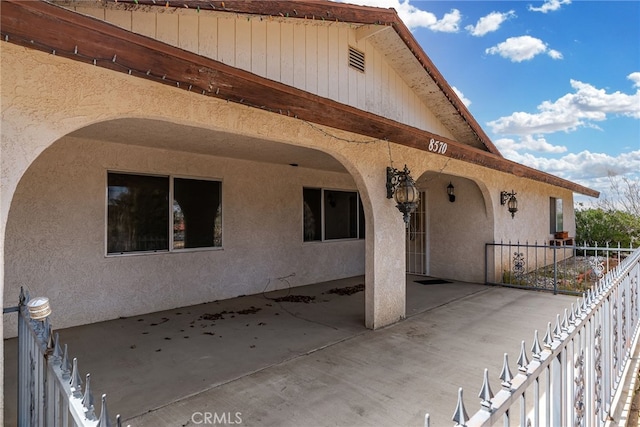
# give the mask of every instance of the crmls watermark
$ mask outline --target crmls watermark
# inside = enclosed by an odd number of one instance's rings
[[[242,412],[237,412],[234,413],[230,412],[224,412],[220,413],[216,412],[194,412],[191,417],[191,423],[198,425],[233,425],[242,424]]]

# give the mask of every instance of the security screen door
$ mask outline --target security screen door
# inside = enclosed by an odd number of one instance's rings
[[[409,226],[406,230],[406,272],[412,274],[425,275],[429,275],[428,254],[428,247],[429,243],[427,226],[428,222],[427,213],[427,201],[426,192],[421,192],[419,204],[415,212],[411,216]]]

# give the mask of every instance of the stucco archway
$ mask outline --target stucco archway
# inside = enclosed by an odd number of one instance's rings
[[[376,327],[375,312],[389,313],[391,308],[376,300],[375,283],[376,266],[370,266],[376,243],[372,204],[366,182],[351,175],[337,159],[319,150],[189,125],[143,118],[123,118],[91,124],[60,138],[34,160],[21,179],[12,202],[7,231],[5,299],[12,301],[20,284],[29,284],[33,291],[63,303],[61,319],[53,319],[59,328],[213,300],[260,292],[267,280],[295,273],[294,285],[301,285],[338,278],[364,274],[367,259],[366,324]],[[224,255],[207,251],[189,254],[188,266],[183,264],[186,257],[149,256],[105,257],[104,233],[106,174],[110,171],[216,179],[224,180],[226,199],[246,209],[226,209],[225,226],[232,234],[245,233],[223,249]],[[245,229],[247,224],[257,224],[256,209],[274,210],[279,218],[293,213],[292,218],[301,218],[300,193],[303,187],[361,191],[370,239],[347,241],[299,248],[301,225],[274,223],[258,242],[257,233]],[[159,288],[151,285],[182,269],[198,272],[190,278],[182,277],[183,283],[166,283]],[[284,242],[278,250],[257,250],[287,239],[298,244],[287,248]],[[216,279],[211,281],[212,257],[227,257],[217,268]],[[71,299],[99,301],[98,307],[68,303]],[[245,266],[231,262],[240,258],[244,256]],[[203,294],[197,283],[209,283]],[[141,289],[131,292],[131,280]],[[10,337],[13,324],[5,328]],[[238,276],[245,280],[238,289]],[[349,159],[348,150],[341,158]],[[404,310],[402,295],[399,306]]]
[[[485,185],[471,177],[467,177],[440,172],[427,171],[416,180],[418,188],[426,194],[427,225],[428,235],[427,257],[429,264],[429,274],[433,276],[461,281],[481,283],[484,281],[484,248],[486,243],[492,241],[494,234],[493,206]],[[454,185],[455,201],[451,202],[447,193],[448,184]]]
[[[59,142],[74,132],[92,125],[123,118],[154,119],[264,140],[319,150],[328,153],[342,164],[355,188],[360,191],[367,220],[367,237],[364,248],[366,283],[366,325],[371,328],[382,327],[405,317],[404,258],[388,257],[389,253],[402,253],[402,221],[390,202],[384,198],[384,171],[387,155],[387,144],[359,144],[359,135],[333,129],[331,134],[320,128],[295,118],[215,99],[55,56],[10,44],[2,44],[2,77],[14,84],[2,86],[3,107],[2,116],[2,157],[0,161],[2,180],[0,196],[0,259],[2,269],[0,290],[3,296],[11,294],[10,288],[5,289],[7,260],[7,221],[20,218],[10,211],[20,191],[19,183],[29,168],[46,150],[64,148]],[[128,169],[126,163],[138,158],[147,169],[161,168],[162,164],[144,156],[141,152],[149,147],[121,144],[121,149],[112,151],[114,168]],[[78,274],[79,268],[67,248],[58,247],[48,253],[56,255],[37,267]],[[92,255],[103,257],[103,228],[84,229],[88,224],[71,222],[70,227],[93,243]],[[93,194],[95,205],[83,208],[100,217],[104,215],[104,180],[96,180]],[[84,176],[76,175],[71,187],[49,178],[44,167],[42,180],[67,192],[82,183]],[[79,151],[84,157],[76,158],[69,169],[70,176],[88,160],[100,159],[100,153]],[[102,313],[113,313],[113,300],[101,300],[101,294],[91,294],[89,302],[100,301]],[[119,275],[129,273],[136,278],[135,256],[130,256]],[[49,248],[31,234],[33,248],[46,252]],[[79,302],[78,296],[66,291],[58,291],[61,297]],[[105,317],[93,312],[83,322],[97,321]],[[140,307],[148,303],[143,294],[133,300]],[[286,164],[270,171],[275,175],[292,166]],[[78,133],[69,144],[80,144],[83,136]],[[161,266],[161,258],[156,257],[149,263]],[[110,270],[106,263],[99,272],[104,273]],[[131,149],[137,150],[137,157],[129,156]],[[87,91],[84,82],[91,82],[91,90]],[[109,287],[102,287],[100,292],[108,292]],[[82,291],[82,280],[76,284]],[[175,160],[185,164],[185,158]]]

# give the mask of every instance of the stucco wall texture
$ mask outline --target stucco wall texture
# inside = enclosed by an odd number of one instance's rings
[[[401,216],[384,195],[384,170],[388,163],[388,142],[358,144],[360,136],[331,129],[331,134],[294,118],[222,101],[69,60],[61,57],[8,44],[2,44],[2,78],[14,84],[2,86],[2,191],[0,195],[2,210],[2,237],[7,219],[13,216],[13,194],[29,166],[50,146],[74,131],[99,122],[126,117],[146,117],[210,129],[324,151],[338,161],[361,193],[367,218],[367,234],[376,238],[366,240],[366,323],[371,327],[379,327],[396,321],[404,316],[404,285],[403,230]],[[125,148],[116,151],[114,169],[146,172],[164,169],[163,173],[177,170],[178,166],[163,168],[158,156],[139,156],[137,164],[128,167],[122,166],[130,155]],[[189,161],[183,159],[181,175],[197,175],[227,178],[213,169],[205,171],[194,170]],[[228,185],[224,190],[229,203],[229,194],[243,194],[246,209],[250,209],[255,195],[242,188],[231,192]],[[78,209],[103,209],[104,180],[95,195],[95,203]],[[85,323],[98,319],[90,306],[69,309],[72,317],[74,310],[85,310]],[[130,257],[131,273],[139,275],[151,274],[134,267],[139,257]],[[23,229],[20,238],[39,242],[37,234]],[[5,279],[3,295],[10,299],[10,289],[20,286]],[[93,240],[96,250],[103,245],[97,235],[88,233],[85,238]],[[393,155],[401,162],[410,151],[400,148]],[[60,264],[83,270],[82,266],[70,259],[65,259]],[[7,266],[11,266],[15,257],[3,249],[3,256],[7,255]],[[264,176],[252,175],[255,181],[268,183]],[[86,178],[73,171],[66,171],[80,181]],[[278,200],[288,193],[281,192],[271,202],[276,205]],[[91,90],[78,82],[92,81]],[[83,160],[75,160],[77,166],[83,171]],[[45,170],[55,170],[55,164],[46,164]],[[106,265],[100,274],[110,275],[110,271]],[[32,203],[37,204],[37,198],[24,196]],[[92,233],[104,232],[99,224]],[[389,251],[399,255],[395,257],[386,256]],[[334,268],[339,272],[342,267],[339,262]],[[72,194],[70,200],[73,205],[77,198]],[[87,224],[74,224],[74,227],[87,227]],[[245,163],[246,171],[254,166]],[[261,225],[255,220],[248,225]],[[40,265],[47,265],[47,260],[41,260]],[[269,172],[269,176],[278,176],[276,172]],[[300,213],[297,202],[295,212]],[[61,208],[53,207],[52,213]]]
[[[357,140],[359,136],[333,129],[329,135],[295,119],[221,101],[8,44],[2,44],[3,80],[15,83],[3,86],[2,226],[8,217],[5,253],[5,299],[14,303],[20,284],[58,299],[65,298],[64,315],[53,319],[58,327],[262,291],[268,279],[296,272],[295,285],[358,274],[366,273],[368,325],[376,315],[380,325],[398,320],[404,314],[404,228],[393,202],[384,198],[384,171],[390,160],[397,166],[408,163],[422,190],[428,190],[430,274],[446,278],[480,282],[484,279],[484,243],[496,240],[544,241],[550,237],[548,207],[549,196],[564,199],[565,229],[573,234],[573,199],[569,191],[445,157],[385,142],[361,144],[344,141]],[[219,251],[104,257],[106,170],[112,170],[223,179],[224,249]],[[346,173],[332,173],[261,162],[254,162],[71,138],[64,136],[79,128],[112,118],[140,116],[151,117],[215,129],[326,151],[342,164]],[[360,190],[364,202],[368,240],[362,241],[301,244],[301,195],[303,186]],[[500,190],[517,191],[520,210],[514,219],[499,202]],[[445,186],[451,181],[456,187],[456,203],[448,203]],[[161,271],[172,271],[179,280],[167,281]],[[95,82],[89,91],[77,81]],[[83,295],[97,304],[86,305]],[[317,262],[326,255],[326,264]]]
[[[34,162],[18,186],[7,225],[5,287],[6,304],[16,304],[20,286],[24,286],[33,295],[47,295],[55,308],[51,321],[59,328],[119,317],[172,308],[281,288],[289,284],[296,286],[364,274],[364,240],[303,242],[303,186],[348,190],[356,190],[352,177],[348,174],[154,149],[66,137],[55,143]],[[105,256],[107,170],[222,180],[223,202],[223,248],[218,250],[196,250]],[[14,325],[7,325],[6,336],[15,334]],[[292,275],[285,283],[276,278]]]

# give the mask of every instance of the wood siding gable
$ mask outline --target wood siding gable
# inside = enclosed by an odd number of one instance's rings
[[[381,32],[387,32],[400,41],[391,26],[355,24],[325,20],[298,19],[279,16],[261,16],[190,8],[156,7],[123,3],[72,2],[68,7],[74,11],[92,16],[128,30],[281,83],[414,127],[453,139],[457,139],[454,133],[437,118],[427,100],[412,89],[399,71],[391,65],[390,59],[373,44],[371,39]],[[365,58],[365,72],[349,67],[349,47],[362,51]],[[464,140],[459,142],[483,148],[479,143]],[[394,45],[384,42],[393,49]]]

